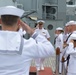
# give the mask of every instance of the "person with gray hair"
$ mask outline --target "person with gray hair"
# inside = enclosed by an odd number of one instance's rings
[[[23,15],[24,11],[25,10],[22,10],[16,7],[12,6],[6,6],[4,7],[0,7],[1,22],[2,26],[2,30],[0,32],[0,75],[29,75],[30,64],[31,64],[32,59],[37,58],[41,58],[48,57],[54,54],[54,48],[50,42],[48,41],[47,40],[47,39],[37,33],[25,23],[24,22],[20,20],[20,17]],[[17,30],[18,30],[18,25],[20,24],[23,29],[28,33],[29,33],[31,37],[29,37],[31,38],[27,40],[23,38]],[[39,41],[40,40],[42,41]]]

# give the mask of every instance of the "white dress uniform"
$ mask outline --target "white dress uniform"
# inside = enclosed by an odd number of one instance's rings
[[[76,74],[71,72],[71,69],[69,70],[69,68],[73,68],[73,67],[71,67],[72,66],[72,64],[70,64],[73,60],[71,59],[71,55],[70,55],[69,64],[68,64],[67,75],[76,75]],[[76,31],[73,31],[72,33],[69,33],[68,37],[70,35],[70,37],[68,38],[68,40],[67,40],[67,44],[69,44],[70,43],[71,37],[73,34],[76,34]],[[66,53],[69,52],[69,48],[72,48],[68,46],[65,48],[65,59],[68,56],[69,53]],[[69,21],[67,24],[69,26],[69,25],[76,25],[76,22],[75,21]],[[71,34],[71,35],[70,35]],[[71,46],[71,45],[70,45]],[[68,48],[69,47],[69,48]],[[71,65],[71,66],[70,65]],[[70,66],[70,67],[69,66]]]
[[[55,40],[56,41],[55,44],[55,48],[59,47],[60,49],[60,55],[59,68],[59,73],[63,72],[62,71],[62,61],[61,63],[62,57],[63,45],[63,34],[62,33],[58,34],[58,35]],[[57,30],[64,30],[60,27],[59,27],[57,28],[55,29]]]
[[[44,70],[43,63],[45,59],[46,58],[37,58],[39,59],[35,59],[35,63],[36,63],[37,70],[40,70],[41,67],[41,70]],[[36,29],[35,31],[39,34],[45,37],[46,38],[50,38],[50,36],[47,30],[43,28],[41,29]]]
[[[67,44],[69,44],[70,40],[70,36],[71,36],[73,32],[71,33],[66,33],[68,34],[64,35],[64,39],[63,37],[64,41],[66,41]],[[65,47],[63,51],[63,55],[65,58],[66,60],[67,56],[66,51],[67,51],[67,47]],[[76,23],[74,22],[76,21],[70,21],[68,22],[67,22],[65,26],[69,26]],[[64,63],[66,64],[67,62]],[[66,65],[65,65],[65,66],[66,66]]]
[[[63,34],[61,32],[61,35],[60,33],[56,39],[56,44],[55,45],[56,49],[58,46],[60,49],[61,54],[60,52],[60,57],[59,68],[59,73],[63,72],[62,71],[62,63],[61,62],[62,56],[63,44]]]
[[[70,33],[67,33],[66,36],[68,37],[64,37],[64,42],[65,40],[67,44],[69,44],[70,40],[70,37],[73,33],[74,32]],[[76,22],[74,21],[70,21],[68,22],[67,22],[65,26],[67,26],[74,25]],[[63,53],[66,60],[67,55],[67,53],[66,55],[67,47],[65,47]],[[65,39],[65,38],[66,38],[67,39]],[[66,40],[67,40],[68,41],[66,41]]]
[[[50,56],[54,54],[54,48],[50,42],[44,37],[40,35],[35,32],[33,34],[31,38],[27,40],[21,37],[20,33],[18,32],[12,31],[8,31],[9,30],[5,31],[0,31],[0,75],[29,75],[29,71],[31,63],[31,60],[35,58],[44,58]],[[21,17],[24,11],[13,6],[4,6],[6,7],[1,7],[0,10],[0,15],[12,15],[16,16]]]
[[[71,38],[70,37],[71,35],[75,33],[76,35],[76,31],[71,32],[73,33],[68,33],[69,38],[68,36],[67,39],[68,37],[67,44],[69,44]],[[69,21],[67,24],[67,26],[74,25],[76,25],[76,22],[74,21]],[[67,47],[64,49],[65,54],[64,56],[66,59],[67,56],[66,51],[68,50]],[[69,35],[70,35],[70,36],[69,37]]]
[[[51,43],[44,38],[43,36],[39,35],[35,38],[35,40],[32,38],[28,39],[30,40],[23,39],[24,41],[22,52],[22,54],[10,53],[11,50],[13,53],[14,49],[15,51],[19,51],[21,40],[21,36],[18,32],[4,31],[0,31],[0,50],[2,50],[5,52],[3,53],[0,51],[0,75],[29,75],[29,70],[31,62],[32,59],[35,58],[42,58],[53,55],[54,53],[54,49]]]
[[[68,71],[67,75],[76,75],[76,46],[75,48],[73,43],[69,43],[68,50],[66,52],[67,55],[70,54],[70,58],[68,67]],[[72,34],[71,37],[71,39],[76,40],[76,34]]]
[[[70,64],[70,61],[72,61],[72,59],[71,59],[71,55],[70,55],[70,59],[68,61],[67,58],[69,54],[67,53],[69,51],[68,46],[66,48],[64,48],[64,52],[63,53],[64,53],[64,58],[65,58],[65,60],[67,60],[66,62],[64,62],[64,65],[65,65],[65,69],[67,73],[67,75],[75,75],[75,74],[73,74],[73,73],[71,74],[71,72],[69,73],[68,69],[69,70],[69,65],[72,65],[72,64]],[[73,34],[76,34],[76,31],[72,32],[72,33],[69,33],[68,37],[69,36],[68,40],[67,40],[67,44],[69,44],[70,43],[71,37]],[[69,63],[67,63],[69,61]],[[71,47],[71,44],[70,47]],[[69,35],[70,35],[70,36]]]
[[[63,41],[67,43],[68,45],[67,40],[69,43],[70,39],[69,40],[70,36],[68,35],[71,35],[67,33],[66,36],[64,33],[63,37]],[[63,49],[62,55],[65,59],[65,61],[67,57],[66,52],[67,48],[68,47],[64,48]],[[65,70],[66,70],[67,62],[66,60],[64,63]]]
[[[45,29],[43,28],[41,29],[37,29],[35,30],[37,33],[42,35],[47,38],[50,38],[49,32]]]

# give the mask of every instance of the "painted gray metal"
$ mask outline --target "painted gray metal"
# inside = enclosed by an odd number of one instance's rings
[[[44,28],[46,29],[49,31],[51,38],[50,42],[51,41],[53,44],[54,36],[54,32],[56,28],[60,26],[61,27],[63,28],[65,24],[66,20],[66,0],[14,0],[14,1],[17,1],[17,2],[13,2],[13,1],[13,0],[6,0],[5,1],[5,2],[2,0],[0,0],[0,4],[2,4],[2,6],[9,5],[13,5],[17,6],[17,4],[22,4],[23,5],[23,9],[24,9],[26,13],[24,14],[28,16],[26,18],[26,17],[22,19],[24,20],[23,21],[27,23],[33,28],[36,22],[37,21],[31,20],[31,18],[29,16],[33,16],[38,18],[36,19],[43,19],[45,21]],[[46,8],[48,7],[52,7],[56,9],[56,13],[54,14],[50,14],[53,15],[57,18],[55,19],[48,19],[43,17],[45,16],[46,18],[47,12],[46,14],[47,10]],[[50,24],[53,25],[53,29],[49,30],[48,29],[48,25]],[[29,15],[28,15],[27,14],[31,13],[32,12],[34,11],[34,13],[33,13]],[[43,8],[46,7],[45,10],[45,12]],[[44,11],[45,14],[43,14]],[[27,38],[29,37],[27,36],[26,36]],[[50,10],[51,12],[51,9]]]

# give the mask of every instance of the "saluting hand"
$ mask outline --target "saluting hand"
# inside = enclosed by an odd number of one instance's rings
[[[31,27],[28,26],[30,25],[28,25],[21,20],[20,19],[20,23],[19,23],[23,29],[24,30],[29,34],[31,35],[35,32],[34,31]]]

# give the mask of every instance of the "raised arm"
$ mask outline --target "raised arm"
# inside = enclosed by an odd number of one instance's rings
[[[28,25],[21,21],[21,26],[25,29],[23,30],[27,30],[25,31],[31,35],[31,37],[29,42],[29,46],[30,46],[31,46],[31,50],[30,47],[28,47],[28,49],[27,54],[31,57],[35,58],[36,57],[47,57],[53,55],[54,55],[54,48],[52,44],[44,37],[43,36],[36,33],[36,31],[35,33],[33,29],[28,26]],[[25,49],[27,45],[28,44],[26,44]]]

